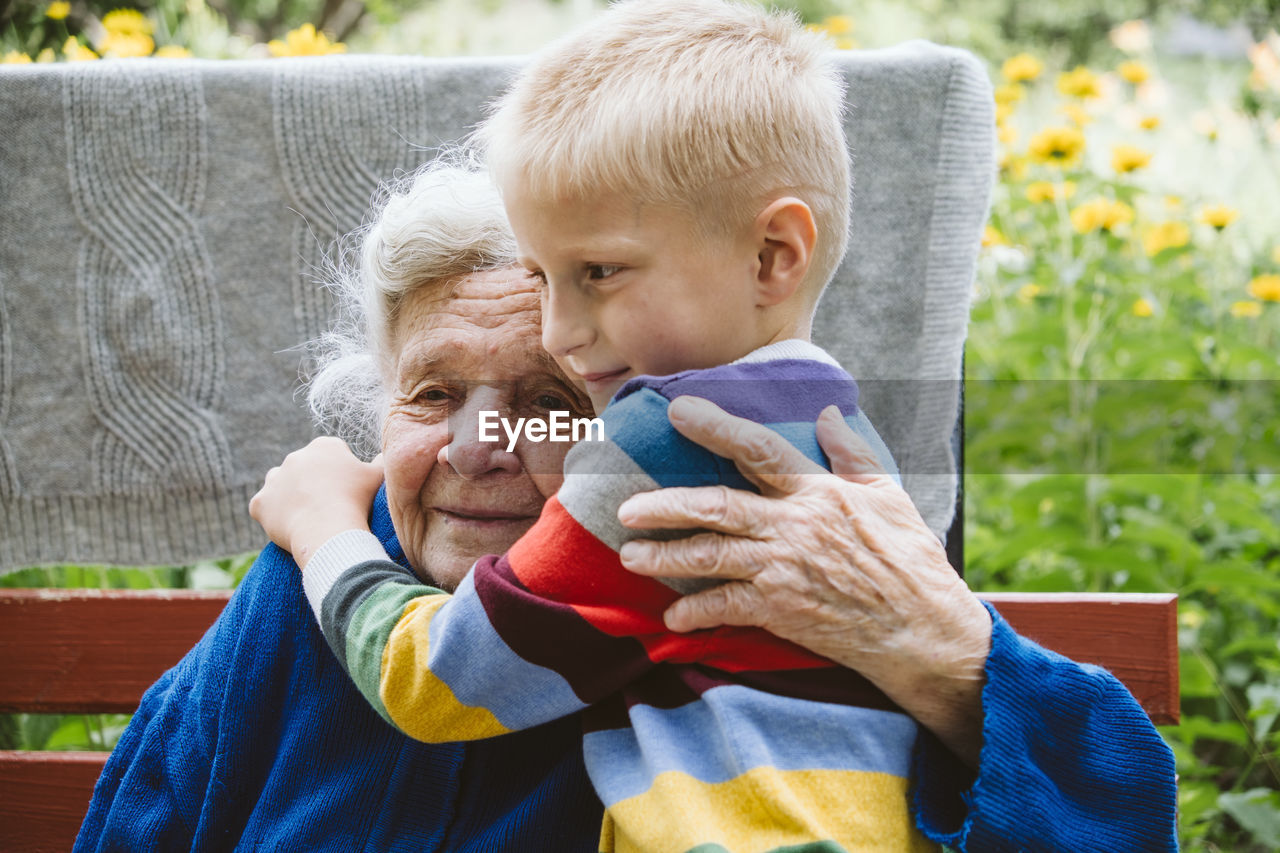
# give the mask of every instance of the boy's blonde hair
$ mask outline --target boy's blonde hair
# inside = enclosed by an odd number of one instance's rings
[[[814,299],[835,272],[847,245],[850,172],[842,123],[843,79],[827,60],[827,43],[791,16],[722,0],[633,0],[616,4],[584,27],[539,52],[475,134],[493,175],[503,187],[517,178],[533,196],[551,199],[589,199],[604,189],[632,196],[638,203],[679,207],[694,215],[706,236],[731,234],[748,225],[771,199],[792,194],[809,204],[819,234],[807,280]]]

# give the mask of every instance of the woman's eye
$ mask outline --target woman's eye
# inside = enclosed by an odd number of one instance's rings
[[[451,399],[451,394],[446,389],[438,388],[428,388],[418,394],[417,399],[423,403],[437,404],[448,403]]]
[[[568,410],[572,408],[566,399],[557,394],[542,394],[535,398],[534,402],[535,406],[551,411],[562,410]]]
[[[540,270],[532,270],[527,273],[528,277],[536,283],[538,287],[545,289],[547,285],[546,274]]]
[[[587,265],[586,271],[588,279],[593,280],[601,280],[609,278],[622,269],[617,265],[597,264]]]

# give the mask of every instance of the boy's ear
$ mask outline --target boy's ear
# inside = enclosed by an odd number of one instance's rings
[[[763,307],[778,304],[787,300],[794,294],[807,275],[812,259],[817,237],[817,230],[812,211],[808,205],[797,198],[788,196],[774,200],[763,209],[755,220],[753,236],[758,251],[757,286],[757,304]]]

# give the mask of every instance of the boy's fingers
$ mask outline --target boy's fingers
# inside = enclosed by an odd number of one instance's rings
[[[802,487],[804,474],[827,473],[777,433],[760,424],[730,415],[711,402],[697,397],[683,396],[673,400],[668,408],[669,421],[681,434],[712,452],[733,460],[741,473],[764,491],[773,491],[784,494],[794,493]]]

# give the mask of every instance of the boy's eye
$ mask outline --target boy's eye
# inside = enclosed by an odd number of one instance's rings
[[[599,264],[593,264],[587,266],[586,270],[588,279],[593,280],[602,280],[610,277],[620,271],[621,267],[617,265]]]

